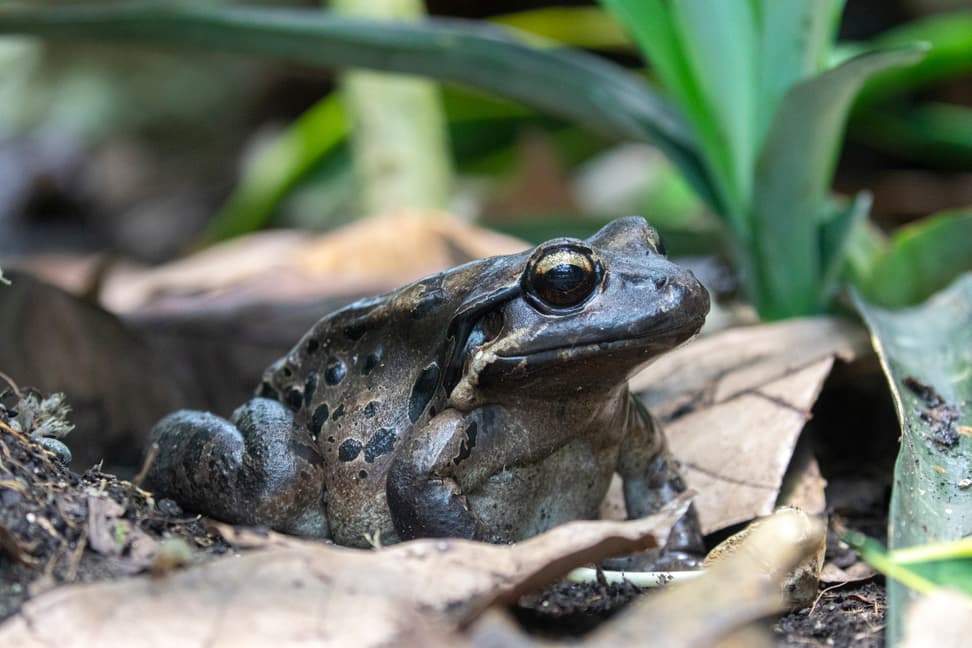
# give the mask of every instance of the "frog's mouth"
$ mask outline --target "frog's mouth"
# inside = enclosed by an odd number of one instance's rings
[[[599,357],[614,360],[629,356],[641,364],[690,340],[698,334],[705,320],[705,314],[674,327],[659,326],[640,335],[613,340],[581,341],[536,349],[527,349],[511,353],[496,353],[494,364],[513,369],[519,366],[537,367],[554,366]]]

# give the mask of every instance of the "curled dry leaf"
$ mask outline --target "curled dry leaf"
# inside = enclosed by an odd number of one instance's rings
[[[253,234],[215,245],[183,259],[156,268],[140,270],[130,269],[107,276],[102,295],[103,303],[114,312],[127,313],[147,308],[155,301],[187,295],[211,296],[218,292],[241,292],[253,298],[295,300],[326,296],[375,293],[395,288],[406,282],[476,258],[521,251],[528,245],[516,239],[484,230],[439,213],[403,212],[355,222],[327,234],[315,235],[294,231],[269,232]]]
[[[19,613],[0,626],[0,645],[35,646],[142,645],[227,646],[315,644],[340,646],[399,645],[439,646],[463,643],[455,632],[495,602],[515,600],[522,593],[546,583],[582,564],[659,545],[689,505],[684,497],[656,516],[625,522],[573,522],[516,545],[492,545],[456,539],[417,540],[374,551],[355,550],[299,540],[157,577],[61,588],[28,602]]]
[[[696,502],[704,532],[708,533],[767,514],[776,506],[782,481],[800,434],[836,357],[847,361],[868,352],[867,334],[858,326],[836,318],[816,317],[732,329],[702,338],[666,355],[633,378],[630,385],[664,423],[673,453],[681,461],[688,486],[699,493]],[[823,482],[812,478],[812,473],[803,484],[819,492],[803,497],[820,502]]]
[[[789,602],[783,592],[786,579],[799,564],[815,556],[824,540],[826,530],[820,522],[799,511],[784,510],[762,521],[740,544],[737,550],[711,566],[704,575],[635,602],[612,619],[587,636],[582,645],[605,647],[643,645],[649,637],[653,646],[711,647],[752,622],[787,609]]]

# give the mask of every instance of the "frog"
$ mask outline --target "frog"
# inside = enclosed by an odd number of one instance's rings
[[[614,475],[620,475],[628,518],[639,518],[657,512],[687,489],[659,425],[628,389],[628,377],[654,359],[698,334],[709,309],[709,294],[692,273],[669,261],[658,233],[640,216],[613,220],[587,239],[558,237],[519,253],[476,260],[419,280],[382,296],[360,300],[321,318],[290,351],[266,370],[254,396],[226,419],[208,412],[180,410],[157,422],[150,435],[156,451],[145,476],[148,487],[188,509],[236,524],[262,526],[356,548],[423,537],[454,537],[497,543],[513,543],[575,519],[595,519]],[[671,565],[695,563],[703,550],[698,518],[692,507],[673,529],[663,553]]]

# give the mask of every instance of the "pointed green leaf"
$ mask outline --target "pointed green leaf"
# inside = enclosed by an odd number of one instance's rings
[[[872,198],[869,192],[863,191],[856,194],[850,204],[833,210],[831,219],[821,224],[820,233],[820,254],[822,269],[822,286],[824,297],[829,298],[835,287],[844,263],[851,238],[856,230],[865,226],[871,208]]]
[[[54,38],[188,46],[273,58],[311,65],[368,68],[391,72],[422,75],[484,89],[583,124],[615,137],[654,141],[681,168],[695,189],[712,204],[718,204],[698,155],[695,140],[676,108],[620,67],[578,51],[536,49],[516,39],[508,31],[481,23],[429,19],[418,24],[369,21],[342,17],[314,9],[176,5],[164,3],[81,6],[33,7],[0,6],[0,34],[30,34]]]
[[[872,334],[872,340],[890,384],[901,428],[901,447],[896,464],[889,523],[889,547],[895,549],[958,539],[972,534],[972,490],[968,485],[972,439],[969,435],[972,424],[972,274],[965,274],[946,289],[918,307],[892,312],[869,304],[856,294],[855,301]],[[889,585],[889,646],[900,636],[902,616],[910,595],[900,584],[892,581]]]
[[[546,7],[537,9],[491,17],[491,22],[523,31],[559,43],[584,48],[607,49],[632,49],[634,44],[621,25],[612,17],[597,7]]]
[[[759,110],[757,143],[761,141],[786,91],[794,84],[824,69],[845,0],[832,0],[822,3],[817,0],[760,0],[753,3],[759,34],[759,84],[757,109]]]
[[[878,257],[861,289],[869,300],[885,307],[894,308],[915,304],[946,286],[959,274],[972,271],[972,209],[944,213],[915,222],[898,230],[884,253]]]
[[[853,58],[838,67],[793,86],[785,96],[758,158],[752,216],[752,256],[757,259],[758,276],[752,278],[756,285],[753,297],[762,315],[769,319],[818,312],[823,304],[822,279],[818,226],[825,208],[832,174],[849,108],[859,87],[875,73],[890,67],[910,64],[920,59],[924,50],[919,45],[907,48],[873,52]]]
[[[866,84],[859,96],[857,107],[862,109],[890,96],[917,88],[931,82],[972,72],[972,10],[932,15],[898,27],[879,36],[869,45],[879,48],[897,47],[911,43],[924,42],[930,45],[927,56],[914,66],[889,70],[877,75]]]

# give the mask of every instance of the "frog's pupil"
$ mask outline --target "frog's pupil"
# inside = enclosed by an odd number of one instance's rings
[[[552,251],[540,259],[534,268],[531,279],[532,286],[537,297],[550,306],[557,308],[567,308],[579,304],[592,294],[598,283],[598,274],[594,261],[579,251],[558,249]]]

